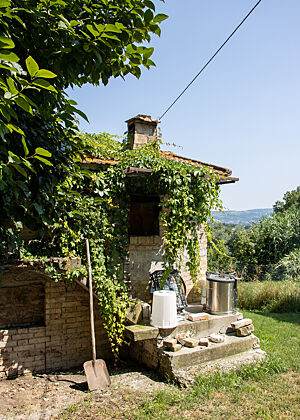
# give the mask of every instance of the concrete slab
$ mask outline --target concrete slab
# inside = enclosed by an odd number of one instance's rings
[[[184,333],[188,336],[200,338],[202,337],[206,337],[213,333],[225,333],[228,327],[234,322],[241,318],[242,314],[238,312],[234,314],[218,315],[214,315],[208,314],[210,318],[197,321],[191,321],[187,320],[179,322],[177,327],[172,329],[159,329],[160,336],[163,337],[168,337],[166,336],[174,337],[178,334]],[[202,313],[205,314],[205,312]]]
[[[200,347],[188,348],[184,347],[176,353],[160,350],[160,357],[162,369],[165,373],[170,376],[173,371],[208,362],[214,360],[219,359],[251,350],[258,345],[259,340],[256,336],[252,335],[247,337],[225,336],[225,341],[222,343],[212,343],[207,347]]]
[[[260,349],[254,349],[245,352],[212,361],[198,365],[195,365],[191,367],[174,371],[174,379],[183,385],[192,385],[196,377],[202,375],[206,375],[218,371],[227,372],[231,370],[235,370],[244,365],[248,365],[263,361],[266,357],[266,352]]]

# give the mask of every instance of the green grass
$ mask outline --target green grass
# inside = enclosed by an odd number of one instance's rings
[[[281,361],[287,369],[292,369],[300,373],[300,313],[268,313],[256,311],[243,311],[244,317],[248,317],[252,319],[255,327],[255,333],[260,339],[261,348],[271,356],[281,360]]]
[[[299,385],[300,381],[300,315],[293,313],[268,313],[248,311],[243,311],[245,317],[252,318],[255,328],[255,334],[261,339],[261,348],[267,352],[269,357],[266,362],[244,367],[226,374],[219,372],[202,377],[198,377],[193,387],[182,389],[170,384],[164,389],[147,394],[141,390],[137,391],[121,388],[111,393],[107,400],[102,399],[100,404],[96,399],[89,402],[85,401],[70,410],[63,418],[80,419],[84,418],[115,419],[134,419],[138,420],[147,419],[228,419],[300,419]]]
[[[300,281],[253,281],[251,282],[240,282],[238,286],[238,304],[241,309],[260,310],[267,312],[300,312]]]

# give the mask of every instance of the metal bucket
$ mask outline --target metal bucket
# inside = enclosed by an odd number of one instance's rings
[[[237,278],[232,275],[224,275],[217,273],[207,273],[206,307],[206,311],[212,314],[218,315],[235,313],[237,310]]]

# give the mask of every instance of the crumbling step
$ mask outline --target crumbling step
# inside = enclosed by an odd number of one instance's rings
[[[205,337],[211,334],[220,332],[225,333],[228,327],[234,322],[243,318],[243,315],[238,312],[234,314],[220,315],[214,315],[208,314],[209,318],[202,320],[193,322],[188,320],[182,321],[178,323],[177,327],[170,329],[159,329],[161,337],[175,337],[179,334],[185,334],[192,337]],[[205,312],[202,313],[205,314]]]
[[[161,349],[159,351],[160,367],[161,373],[166,376],[173,377],[175,371],[192,366],[201,364],[210,361],[219,359],[251,350],[259,347],[259,339],[252,334],[247,337],[239,337],[226,335],[224,343],[210,343],[209,347],[199,347],[190,348],[184,347],[176,352],[172,352]]]
[[[193,384],[196,377],[202,375],[206,375],[218,371],[226,372],[237,369],[244,365],[248,365],[263,361],[266,357],[266,352],[265,352],[259,348],[250,350],[244,352],[205,363],[195,365],[185,369],[174,370],[173,374],[175,381],[184,385],[189,385]]]

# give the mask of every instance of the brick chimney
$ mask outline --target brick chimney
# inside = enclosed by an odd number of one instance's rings
[[[140,114],[126,121],[128,128],[128,132],[129,148],[132,149],[142,146],[148,143],[156,140],[157,136],[157,124],[161,121],[157,120],[152,120],[151,116]]]

